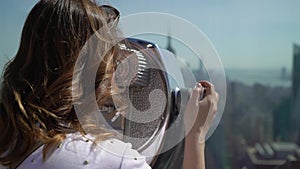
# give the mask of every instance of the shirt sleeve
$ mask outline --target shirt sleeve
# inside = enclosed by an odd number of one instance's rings
[[[151,167],[147,164],[145,156],[140,155],[137,151],[131,148],[133,146],[129,143],[127,143],[126,149],[125,149],[123,157],[121,163],[121,169],[151,169]]]
[[[18,169],[30,169],[70,169],[152,169],[146,162],[145,157],[139,154],[136,150],[132,149],[132,145],[117,139],[112,139],[106,140],[100,143],[95,145],[92,141],[87,141],[89,136],[85,137],[78,134],[74,134],[66,137],[68,138],[44,161],[43,158],[43,148],[42,146],[35,151],[28,157],[19,165]]]

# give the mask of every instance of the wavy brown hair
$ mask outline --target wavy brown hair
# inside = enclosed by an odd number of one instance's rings
[[[85,0],[41,0],[32,9],[27,18],[23,28],[20,45],[16,55],[6,66],[3,76],[3,80],[1,88],[0,103],[0,163],[7,165],[17,162],[38,143],[45,144],[44,155],[52,148],[64,140],[65,136],[69,133],[80,132],[85,133],[77,118],[74,108],[74,104],[81,104],[76,102],[82,95],[81,91],[72,89],[72,83],[80,83],[80,81],[74,81],[73,75],[80,71],[74,69],[76,60],[80,59],[84,60],[92,58],[78,58],[87,40],[98,30],[104,28],[106,33],[96,35],[99,40],[95,46],[103,51],[108,51],[105,55],[98,69],[96,76],[95,88],[97,101],[99,106],[106,104],[107,100],[110,100],[112,95],[111,88],[111,78],[117,62],[117,48],[110,45],[112,39],[116,38],[118,34],[116,26],[119,14],[115,11],[111,12],[110,6],[98,6],[95,1]],[[98,133],[104,136],[109,134],[103,131]]]

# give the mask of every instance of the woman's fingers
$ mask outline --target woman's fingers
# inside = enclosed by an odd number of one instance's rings
[[[189,101],[187,107],[185,114],[185,122],[188,127],[189,125],[191,130],[189,134],[198,135],[201,140],[205,140],[205,136],[207,133],[210,127],[212,122],[216,115],[217,109],[217,105],[219,97],[217,92],[215,90],[214,85],[207,81],[201,81],[196,84],[196,88],[192,90],[191,96]],[[203,99],[199,99],[204,91],[205,89],[205,95]]]
[[[211,93],[215,92],[215,88],[213,84],[207,81],[201,81],[197,83],[199,84],[205,88],[206,90],[206,95],[213,94]]]
[[[196,105],[200,97],[201,93],[203,89],[201,88],[204,88],[197,85],[196,88],[193,89],[191,93],[191,96],[189,100],[190,101],[193,103],[196,103]]]
[[[206,125],[210,125],[216,114],[217,110],[217,105],[219,98],[219,96],[215,89],[214,85],[211,83],[207,81],[200,81],[199,83],[206,88],[206,98],[203,99],[206,99],[201,102],[205,102],[201,104],[204,104],[203,107],[209,107],[207,118],[206,121],[207,119]],[[200,108],[201,109],[202,105]]]

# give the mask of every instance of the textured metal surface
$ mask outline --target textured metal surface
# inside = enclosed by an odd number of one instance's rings
[[[145,50],[141,50],[137,48],[131,46],[131,49],[136,49],[140,51],[145,59],[146,63],[142,65],[142,66],[146,65],[145,67],[144,74],[139,74],[142,76],[135,75],[130,84],[131,84],[129,88],[125,88],[125,90],[122,97],[127,99],[133,105],[127,107],[125,119],[125,129],[124,134],[129,137],[126,137],[124,139],[129,142],[133,144],[133,148],[137,149],[141,147],[148,142],[151,137],[155,136],[160,129],[164,120],[166,114],[167,104],[167,96],[168,91],[167,90],[166,81],[163,70],[159,62],[159,55],[152,55],[155,53],[153,48]],[[141,67],[141,64],[138,63],[139,61],[138,56],[128,60],[127,67],[123,69],[131,72],[138,72]],[[127,83],[124,76],[120,79],[121,83]],[[146,85],[136,85],[138,80],[142,84],[148,84]],[[152,96],[150,100],[150,98],[152,92]]]

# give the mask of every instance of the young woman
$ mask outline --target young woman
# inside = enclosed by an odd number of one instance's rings
[[[89,0],[40,0],[33,8],[29,14],[23,28],[20,46],[14,59],[7,64],[4,72],[0,98],[0,164],[15,168],[96,168],[106,169],[125,168],[150,168],[143,157],[128,144],[113,138],[113,133],[101,130],[87,123],[83,127],[78,119],[74,108],[74,104],[81,104],[78,100],[83,94],[75,91],[71,86],[75,83],[73,76],[77,73],[75,62],[79,59],[79,55],[88,39],[100,29],[104,29],[103,34],[97,34],[99,51],[107,51],[97,71],[95,86],[95,92],[97,103],[99,107],[106,105],[115,93],[112,81],[113,73],[120,59],[119,49],[115,46],[111,47],[112,40],[118,38],[118,31],[116,26],[119,16],[118,12],[110,6],[100,6]],[[205,136],[215,113],[218,100],[218,95],[210,82],[198,82],[198,87],[193,90],[192,95],[188,103],[185,115],[185,127],[191,129],[186,137],[184,157],[184,169],[196,169],[205,168],[204,158]],[[206,97],[199,102],[199,94],[204,88],[206,88]],[[190,121],[196,119],[195,125]],[[204,125],[207,120],[209,125]],[[136,158],[125,158],[130,156]],[[122,157],[116,154],[123,154]]]

